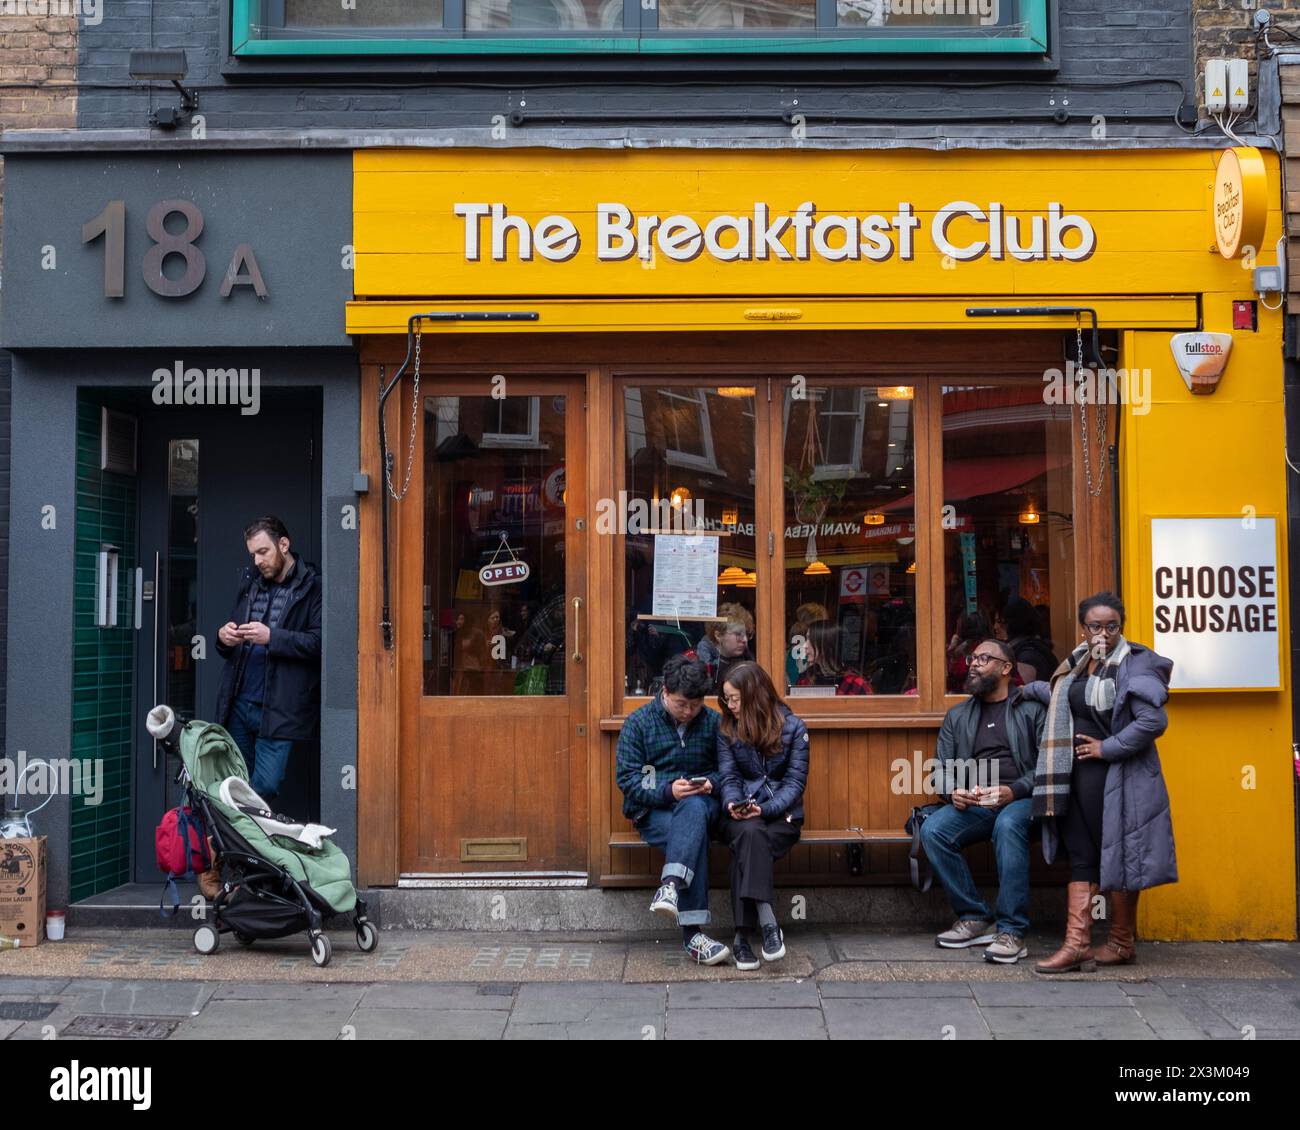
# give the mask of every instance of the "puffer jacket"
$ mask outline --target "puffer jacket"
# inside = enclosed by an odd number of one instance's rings
[[[1130,652],[1117,671],[1111,735],[1101,743],[1101,757],[1109,763],[1104,787],[1100,883],[1103,890],[1136,891],[1178,881],[1171,808],[1155,741],[1168,728],[1165,707],[1174,662],[1143,646],[1130,643]],[[1054,673],[1052,683],[1036,682],[1025,686],[1024,696],[1046,704],[1068,664],[1068,660]],[[1043,855],[1051,862],[1058,848],[1055,821],[1044,820]]]
[[[809,765],[809,735],[803,720],[782,704],[783,720],[780,752],[769,759],[749,744],[729,737],[719,727],[717,748],[723,807],[739,803],[752,796],[759,804],[762,817],[768,821],[788,815],[792,821],[802,821],[804,817],[802,800],[807,781]]]

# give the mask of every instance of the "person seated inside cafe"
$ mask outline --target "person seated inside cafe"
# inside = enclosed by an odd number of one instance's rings
[[[859,672],[841,662],[841,633],[839,627],[828,619],[810,624],[807,638],[802,647],[807,666],[795,685],[799,687],[834,687],[836,696],[874,694],[873,688]]]

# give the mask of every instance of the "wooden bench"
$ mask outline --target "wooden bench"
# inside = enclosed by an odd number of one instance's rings
[[[864,867],[863,851],[866,846],[910,845],[913,837],[901,830],[874,830],[858,828],[841,829],[816,829],[803,831],[799,841],[800,845],[821,846],[845,846],[849,873],[853,875],[861,875]],[[612,848],[634,849],[650,847],[634,832],[611,832],[607,847]]]

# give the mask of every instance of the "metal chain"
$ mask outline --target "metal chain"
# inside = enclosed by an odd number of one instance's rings
[[[420,324],[417,319],[415,326],[415,337],[413,383],[413,398],[407,463],[400,493],[394,489],[391,476],[391,466],[384,466],[386,485],[390,495],[397,501],[402,501],[408,492],[413,470],[418,419],[421,352],[421,335]],[[385,415],[381,414],[381,425],[383,429],[386,450],[388,448],[388,439]],[[383,381],[383,370],[381,366],[381,385]]]
[[[1083,459],[1087,489],[1090,496],[1099,497],[1104,489],[1106,469],[1107,408],[1103,403],[1099,386],[1102,376],[1098,370],[1095,374],[1094,386],[1096,443],[1100,457],[1095,486],[1089,436],[1086,403],[1079,403]],[[1082,381],[1079,375],[1084,368],[1082,325],[1076,325],[1076,379]]]

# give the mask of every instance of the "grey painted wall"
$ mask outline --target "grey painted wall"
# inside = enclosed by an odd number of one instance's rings
[[[4,285],[0,292],[0,342],[11,348],[136,347],[189,344],[258,347],[349,345],[344,329],[344,305],[352,295],[352,272],[345,267],[343,248],[352,241],[352,173],[350,153],[336,151],[311,153],[246,153],[236,158],[216,153],[138,156],[126,154],[11,156],[5,160]],[[188,200],[201,210],[204,226],[193,245],[205,259],[204,280],[192,295],[163,298],[145,284],[142,265],[154,242],[145,227],[151,207],[166,200]],[[112,200],[125,201],[124,296],[105,298],[105,236],[83,244],[82,224],[97,217]],[[264,300],[242,285],[222,299],[218,291],[239,244],[250,244],[269,293]],[[164,273],[177,277],[185,264],[178,254],[164,260]],[[168,230],[183,230],[182,216],[172,215]]]
[[[9,524],[11,447],[11,357],[6,351],[0,351],[0,734],[4,733],[7,706],[6,701],[7,638],[9,565]]]
[[[961,133],[963,118],[987,119],[969,124],[971,132],[993,143],[1029,137],[1051,146],[1070,138],[1091,140],[1091,115],[1106,115],[1112,144],[1141,135],[1153,143],[1184,143],[1187,137],[1173,122],[1182,83],[1194,103],[1190,3],[1185,0],[1059,0],[1059,74],[1018,77],[1009,71],[962,79],[934,72],[922,84],[891,78],[876,65],[828,78],[791,81],[797,59],[775,58],[766,74],[743,78],[720,76],[701,61],[698,80],[652,81],[629,68],[627,77],[575,79],[576,67],[561,58],[550,75],[529,79],[520,61],[471,82],[429,72],[417,85],[394,85],[399,62],[370,64],[369,84],[301,78],[252,86],[233,84],[223,79],[222,0],[128,0],[107,5],[102,24],[81,30],[78,76],[83,83],[123,85],[129,48],[147,46],[187,48],[190,85],[198,89],[209,130],[376,128],[479,131],[490,144],[491,116],[524,108],[528,113],[598,111],[616,115],[609,122],[566,126],[551,121],[510,131],[533,144],[609,137],[611,132],[682,141],[709,139],[722,144],[752,137],[789,138],[789,128],[780,121],[709,123],[710,113],[796,108],[810,115],[810,143],[823,128],[818,120],[835,112],[879,115],[880,121],[842,128],[854,137],[934,137],[937,123],[947,121],[946,135]],[[152,108],[177,104],[173,90],[85,88],[80,91],[78,125],[91,129],[142,128]],[[1031,117],[1059,109],[1080,116],[1064,126]],[[691,123],[670,123],[683,112],[696,116]],[[1239,14],[1245,28],[1254,13],[1243,8]]]
[[[8,642],[10,653],[23,659],[8,668],[5,754],[67,756],[71,745],[75,465],[75,412],[78,387],[115,388],[146,387],[140,376],[167,362],[172,351],[69,352],[31,351],[14,356],[11,558]],[[323,390],[321,560],[324,577],[321,820],[339,830],[334,841],[356,860],[356,792],[342,789],[343,767],[356,764],[357,607],[359,560],[357,531],[344,529],[337,509],[344,499],[355,501],[352,486],[360,455],[357,359],[351,350],[247,351],[241,363],[261,366],[265,387],[319,387]],[[67,905],[69,797],[57,797],[38,815],[38,831],[50,837],[49,906]],[[215,364],[229,354],[186,350],[197,365]],[[41,507],[55,505],[56,528],[42,530]]]

